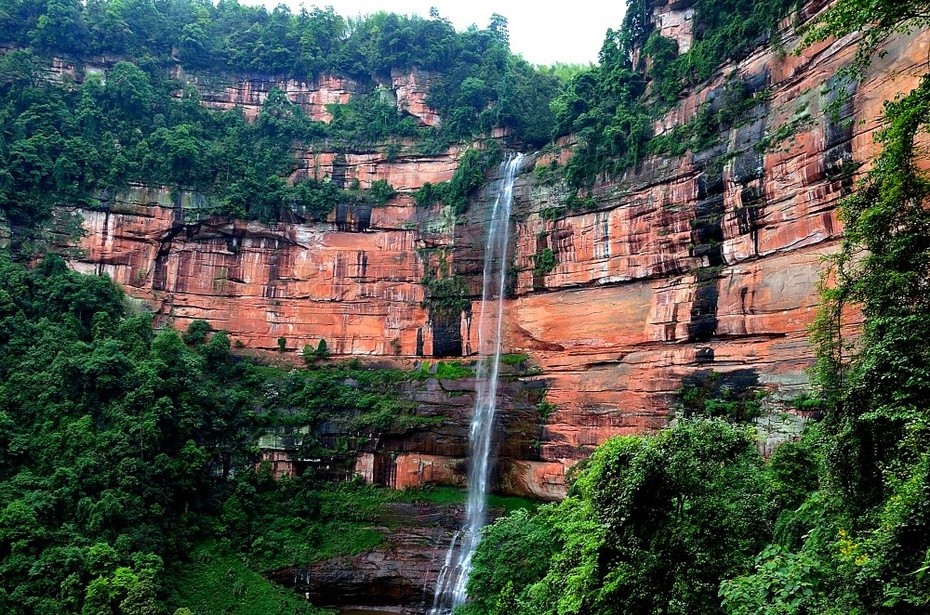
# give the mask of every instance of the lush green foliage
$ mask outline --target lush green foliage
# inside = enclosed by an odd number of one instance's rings
[[[520,367],[525,365],[529,359],[529,355],[525,353],[512,353],[508,354],[502,354],[500,357],[500,362],[511,367]]]
[[[191,614],[208,615],[235,612],[245,615],[264,615],[268,613],[287,613],[297,615],[316,615],[324,612],[315,608],[291,590],[272,583],[246,564],[240,556],[221,543],[209,541],[195,548],[191,554],[191,561],[175,574],[176,587],[170,603],[187,605]],[[182,615],[182,611],[176,611],[174,615]]]
[[[224,563],[240,557],[255,572],[377,546],[381,539],[367,516],[385,498],[377,489],[357,487],[325,488],[326,466],[340,475],[354,444],[350,439],[321,436],[320,424],[343,425],[343,432],[411,429],[424,422],[392,395],[393,388],[417,375],[398,371],[365,369],[350,362],[307,370],[281,370],[230,356],[228,336],[195,321],[183,336],[171,329],[152,330],[150,314],[123,315],[122,293],[105,278],[83,276],[68,270],[59,258],[48,257],[32,270],[0,259],[0,546],[0,611],[7,613],[163,613],[169,604],[196,606],[168,598],[177,583],[181,598],[193,596],[185,568],[192,550],[211,552]],[[311,464],[299,479],[275,482],[265,471],[255,472],[257,437],[271,433],[293,438],[299,457],[325,459],[318,472]],[[242,584],[243,600],[280,600],[291,603],[253,574],[235,576],[234,585]],[[227,547],[196,547],[218,537],[231,539]]]
[[[741,59],[762,43],[766,42],[776,31],[782,18],[802,5],[801,0],[766,0],[751,2],[740,0],[700,0],[694,4],[695,13],[694,20],[695,41],[689,51],[679,56],[669,52],[669,42],[658,44],[654,42],[658,34],[652,33],[644,48],[644,53],[654,59],[651,71],[654,82],[654,92],[659,99],[668,103],[674,102],[683,89],[703,82],[712,76],[722,63]]]
[[[766,392],[758,386],[757,378],[754,383],[732,382],[720,372],[711,371],[709,372],[698,372],[686,378],[683,385],[678,392],[681,414],[686,417],[717,417],[736,422],[746,422],[761,415],[761,400]]]
[[[458,137],[496,126],[511,128],[521,140],[541,144],[548,136],[550,116],[547,107],[559,79],[554,71],[539,71],[510,53],[506,19],[494,14],[485,30],[473,27],[460,33],[434,11],[429,19],[380,12],[363,18],[342,18],[330,8],[303,9],[294,15],[284,4],[270,10],[229,1],[214,4],[185,0],[150,3],[100,0],[85,5],[74,0],[3,0],[3,42],[49,54],[55,53],[126,56],[138,59],[145,65],[166,66],[179,62],[185,69],[246,74],[258,73],[310,80],[324,73],[343,75],[362,82],[390,78],[392,70],[420,69],[437,73],[439,78],[430,92],[431,102],[447,120],[449,132]]]
[[[285,179],[297,168],[291,146],[327,136],[345,142],[384,136],[365,132],[341,116],[329,126],[311,121],[277,89],[271,91],[256,122],[248,123],[239,111],[215,112],[200,106],[195,90],[187,89],[181,101],[172,97],[179,84],[127,62],[118,62],[104,81],[90,74],[81,87],[54,84],[43,77],[40,61],[27,52],[13,52],[0,56],[0,115],[5,119],[0,136],[0,154],[5,162],[0,180],[0,205],[13,225],[27,227],[46,220],[55,204],[106,206],[105,200],[131,183],[158,184],[207,192],[210,204],[206,211],[268,221],[278,220],[288,216],[317,217],[329,211],[336,203],[357,201],[382,202],[392,193],[389,185],[364,193],[346,190],[332,182],[308,179],[290,187]],[[359,97],[344,107],[362,118],[367,110],[383,109],[374,98]]]
[[[464,364],[460,361],[439,361],[436,367],[436,378],[440,380],[456,380],[474,377],[476,371],[471,367]]]
[[[534,264],[533,273],[537,276],[544,276],[553,271],[558,263],[555,254],[552,249],[547,247],[533,256]]]
[[[446,182],[435,184],[427,182],[413,195],[417,206],[427,207],[440,203],[450,206],[456,214],[465,213],[468,203],[468,197],[477,190],[486,184],[486,173],[502,160],[502,152],[499,142],[490,139],[480,148],[470,148],[461,157],[452,179]]]
[[[225,1],[215,5],[188,0],[148,3],[101,0],[85,4],[72,0],[3,0],[0,4],[0,42],[20,48],[0,56],[0,207],[21,234],[47,219],[54,204],[106,205],[107,199],[131,183],[157,184],[207,193],[209,212],[271,222],[294,216],[316,218],[331,210],[336,203],[366,201],[380,205],[393,195],[393,188],[383,184],[363,193],[317,177],[290,186],[288,179],[297,167],[292,148],[324,141],[338,152],[384,145],[395,158],[404,142],[430,152],[501,126],[517,141],[536,146],[548,140],[552,119],[549,104],[559,81],[553,72],[536,70],[509,51],[505,19],[497,17],[487,29],[472,28],[460,33],[436,14],[429,19],[380,14],[348,22],[328,8],[292,14],[283,4],[272,11]],[[211,112],[199,104],[197,90],[171,77],[177,64],[197,73],[206,87],[222,73],[271,75],[311,80],[326,72],[356,78],[360,90],[347,105],[331,105],[332,123],[313,122],[277,88],[271,91],[257,121],[249,124],[239,112]],[[431,70],[429,100],[445,120],[441,129],[420,128],[413,117],[398,109],[381,83],[390,80],[392,70]],[[82,84],[52,82],[45,71],[51,54],[68,54],[76,59]],[[474,164],[465,164],[467,172],[441,195],[464,211],[464,197],[475,188]],[[120,59],[103,79],[94,74],[82,75],[81,60],[103,54]]]
[[[884,148],[856,192],[843,203],[841,212],[846,228],[843,249],[834,262],[836,285],[825,292],[825,306],[815,334],[822,345],[818,374],[827,408],[825,424],[830,434],[825,475],[829,482],[819,498],[832,503],[829,520],[834,530],[831,534],[814,533],[798,544],[784,544],[797,557],[813,557],[824,567],[836,566],[845,574],[825,585],[826,593],[855,612],[918,612],[930,606],[930,580],[925,573],[930,562],[930,540],[925,530],[930,520],[926,496],[930,491],[930,418],[926,402],[930,397],[930,357],[925,346],[930,310],[926,286],[930,277],[930,182],[919,166],[921,148],[916,143],[930,130],[930,79],[925,78],[918,89],[886,106],[887,127],[878,140]],[[853,348],[842,339],[843,308],[856,304],[866,318],[861,336]]]
[[[599,447],[577,479],[568,500],[542,509],[536,515],[505,518],[490,527],[477,555],[469,590],[473,599],[465,613],[577,613],[720,612],[716,597],[720,580],[748,570],[754,555],[764,546],[772,526],[771,487],[751,433],[719,421],[684,421],[654,437],[618,437]]]
[[[638,164],[648,152],[681,156],[687,149],[705,149],[717,141],[721,131],[727,129],[741,112],[739,108],[729,117],[709,107],[691,124],[653,143],[652,124],[657,117],[675,103],[683,90],[706,81],[723,62],[740,59],[765,40],[777,27],[779,21],[799,4],[795,1],[768,0],[753,2],[738,0],[699,0],[694,3],[694,45],[680,56],[675,42],[654,31],[645,0],[630,0],[623,26],[617,31],[609,30],[601,51],[599,65],[577,75],[564,86],[552,104],[556,122],[555,136],[573,133],[580,142],[566,168],[565,177],[573,187],[584,187],[598,175],[619,173]],[[633,48],[640,49],[639,64],[633,65]]]

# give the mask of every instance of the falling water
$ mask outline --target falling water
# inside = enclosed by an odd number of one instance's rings
[[[487,489],[491,459],[491,438],[496,407],[503,315],[503,300],[507,267],[507,247],[509,236],[509,222],[514,180],[524,156],[520,154],[504,161],[501,165],[502,179],[494,202],[485,249],[482,297],[479,319],[479,351],[483,356],[477,367],[476,398],[470,429],[468,479],[468,492],[465,523],[459,536],[459,550],[455,554],[456,541],[453,540],[437,582],[431,615],[446,615],[465,602],[467,581],[471,570],[472,558],[479,541],[481,530],[486,523]]]

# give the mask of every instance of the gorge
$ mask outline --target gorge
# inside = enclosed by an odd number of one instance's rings
[[[925,2],[631,0],[623,26],[609,30],[597,67],[533,67],[509,51],[505,22],[457,33],[445,19],[377,14],[353,23],[318,7],[298,14],[232,4],[63,2],[5,4],[0,76],[3,107],[0,315],[9,334],[0,337],[0,443],[10,454],[0,465],[0,609],[12,612],[303,612],[447,614],[669,612],[921,612],[927,605],[927,449],[923,332],[926,284],[927,60],[930,50],[930,9]],[[74,45],[44,32],[77,23]]]

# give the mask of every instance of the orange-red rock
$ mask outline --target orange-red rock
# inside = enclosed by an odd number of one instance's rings
[[[457,165],[457,159],[465,148],[453,147],[443,153],[435,155],[417,155],[402,153],[396,156],[390,156],[384,151],[375,151],[363,153],[338,154],[331,151],[304,151],[299,153],[299,166],[294,175],[295,180],[310,178],[319,180],[336,177],[344,177],[346,185],[356,185],[362,189],[368,189],[374,181],[384,180],[396,190],[408,192],[419,189],[426,182],[435,184],[450,180],[453,176]]]
[[[680,160],[648,159],[635,171],[594,188],[595,209],[547,221],[540,213],[565,202],[564,188],[539,185],[528,173],[517,184],[515,299],[508,304],[507,349],[526,352],[538,363],[557,411],[548,418],[541,441],[541,461],[570,465],[611,435],[648,431],[665,425],[674,394],[685,376],[699,370],[753,370],[762,384],[784,399],[798,393],[807,382],[805,370],[813,363],[807,332],[815,316],[824,256],[836,251],[842,228],[835,213],[838,202],[855,181],[841,169],[845,159],[865,164],[876,152],[874,140],[883,102],[915,87],[924,69],[930,33],[924,32],[893,40],[886,54],[872,67],[852,98],[849,123],[835,121],[824,114],[823,86],[853,57],[853,37],[782,57],[772,49],[759,50],[738,65],[723,67],[715,80],[692,93],[656,125],[659,133],[692,117],[714,89],[723,88],[728,74],[763,81],[772,94],[754,122],[733,129],[725,137],[727,159],[719,186],[710,186],[704,161],[691,153]],[[549,247],[558,263],[550,273],[534,271],[536,255]],[[788,139],[766,146],[760,140],[792,120],[795,130]],[[719,239],[700,240],[700,227],[719,223]],[[698,211],[717,206],[718,215],[696,221]],[[785,47],[790,53],[798,39],[786,37]],[[857,316],[853,313],[847,326],[854,332]],[[536,163],[549,164],[551,154]]]
[[[530,163],[517,181],[513,236],[514,291],[506,306],[506,352],[526,352],[540,373],[516,375],[514,386],[502,393],[500,486],[507,490],[551,499],[563,495],[565,470],[610,435],[650,431],[666,424],[672,399],[684,376],[703,370],[751,370],[765,387],[786,398],[802,390],[813,357],[806,333],[814,317],[824,256],[836,251],[841,231],[836,204],[853,187],[847,161],[866,164],[876,153],[875,137],[883,102],[916,86],[927,59],[930,32],[898,37],[859,84],[846,111],[852,123],[836,122],[824,113],[824,88],[855,53],[854,37],[823,43],[793,55],[798,39],[786,30],[780,37],[785,52],[761,48],[737,64],[724,66],[705,86],[694,90],[654,126],[659,134],[689,119],[734,75],[769,91],[746,123],[728,131],[718,151],[691,153],[680,159],[651,158],[623,176],[594,186],[595,208],[547,221],[541,212],[564,205],[566,188],[537,183]],[[165,319],[183,325],[200,317],[251,347],[273,349],[283,336],[290,351],[325,338],[335,354],[430,356],[436,342],[424,301],[423,277],[439,261],[435,248],[478,295],[484,230],[490,195],[477,198],[463,221],[440,211],[417,211],[408,194],[370,212],[341,208],[323,223],[272,225],[196,218],[192,199],[176,205],[165,192],[136,190],[103,211],[84,211],[84,256],[73,260],[77,269],[110,274]],[[374,481],[401,487],[434,481],[460,484],[468,406],[463,399],[417,389],[410,396],[433,415],[449,417],[443,428],[391,437],[356,465],[359,473]],[[452,177],[458,152],[436,157],[316,151],[302,153],[298,176],[341,177],[364,188],[380,178],[406,192]],[[421,76],[391,76],[399,104],[428,124],[434,120],[425,106]],[[685,47],[691,35],[687,1],[660,5],[660,27]],[[477,352],[476,303],[460,319],[464,352]],[[543,387],[557,409],[544,420],[531,414]],[[566,161],[572,142],[565,138],[555,152],[534,159],[537,164]],[[551,272],[535,271],[535,256],[548,247],[558,262]],[[262,92],[251,88],[224,97],[247,104]],[[788,124],[792,134],[778,143],[769,138]],[[350,92],[350,84],[332,84],[327,91]],[[718,178],[712,171],[714,160],[725,160]]]
[[[430,84],[439,76],[416,68],[406,72],[393,70],[391,74],[391,86],[396,96],[398,109],[418,119],[419,123],[424,126],[438,126],[442,123],[439,114],[426,103]]]
[[[107,274],[126,287],[130,294],[146,301],[161,315],[183,328],[193,319],[206,319],[214,328],[228,330],[233,340],[255,348],[276,349],[279,336],[285,338],[288,350],[296,351],[325,338],[333,354],[384,355],[430,353],[432,340],[423,301],[423,262],[416,251],[420,244],[416,208],[409,199],[399,199],[392,207],[369,214],[379,230],[372,232],[340,232],[339,223],[266,225],[209,218],[183,223],[184,210],[162,204],[171,199],[164,190],[133,190],[123,202],[113,202],[108,211],[77,210],[84,217],[83,255],[73,263],[81,271]]]
[[[358,89],[358,85],[352,80],[333,75],[322,75],[310,82],[293,79],[257,78],[242,80],[217,80],[213,78],[206,79],[198,75],[181,72],[179,76],[187,83],[196,87],[200,94],[202,104],[215,109],[226,110],[241,108],[246,119],[251,121],[258,117],[262,106],[273,88],[281,90],[290,101],[299,105],[310,118],[316,121],[329,122],[333,118],[326,106],[334,104],[346,104]]]

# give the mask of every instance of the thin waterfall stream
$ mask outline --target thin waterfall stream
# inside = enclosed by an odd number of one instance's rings
[[[501,163],[500,173],[501,177],[493,205],[484,256],[482,298],[478,323],[480,359],[478,363],[476,378],[476,399],[470,426],[468,474],[468,491],[464,526],[452,541],[443,567],[439,574],[430,615],[447,615],[467,600],[466,587],[471,570],[473,556],[480,539],[481,531],[486,523],[488,486],[491,464],[492,435],[496,408],[503,324],[503,303],[507,269],[507,251],[514,180],[524,158],[523,154],[517,154]]]

